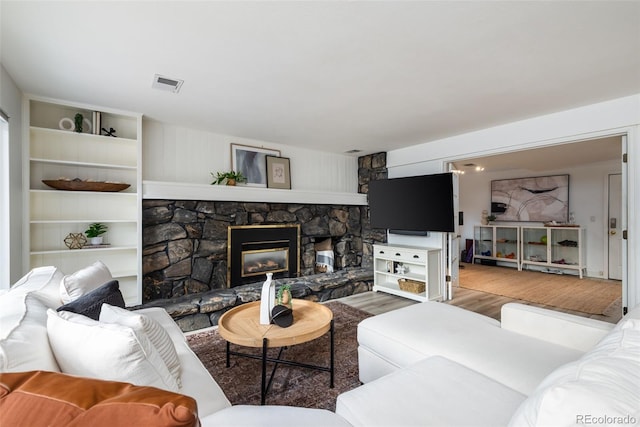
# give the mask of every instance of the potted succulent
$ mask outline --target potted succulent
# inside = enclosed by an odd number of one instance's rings
[[[487,216],[487,219],[490,224],[494,221],[496,220],[496,216],[492,214],[491,214]]]
[[[292,300],[291,287],[288,283],[280,287],[277,293],[276,297],[278,305],[282,305],[292,309]]]
[[[90,244],[95,245],[102,244],[103,239],[102,235],[106,232],[108,228],[105,224],[99,223],[91,223],[85,233],[85,234],[90,240]]]
[[[246,179],[241,172],[236,172],[232,170],[227,172],[218,172],[214,175],[213,173],[210,174],[214,177],[214,181],[210,184],[224,184],[232,186],[236,185],[236,183],[240,183],[246,181]]]

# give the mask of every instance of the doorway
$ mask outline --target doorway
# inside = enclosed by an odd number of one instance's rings
[[[541,176],[562,172],[570,174],[569,209],[576,223],[585,229],[587,252],[586,258],[587,274],[593,278],[622,280],[624,287],[625,263],[621,235],[626,219],[623,208],[625,202],[624,171],[620,156],[625,147],[625,136],[612,136],[590,140],[580,141],[480,157],[461,159],[452,163],[452,169],[458,171],[460,178],[460,209],[465,214],[465,224],[462,228],[462,239],[474,239],[473,233],[474,225],[480,225],[483,210],[490,210],[490,182],[496,179]],[[609,190],[609,175],[618,175],[611,178],[611,190]],[[607,209],[610,202],[616,209]],[[611,236],[613,241],[609,250],[609,241]],[[615,217],[615,224],[608,220]],[[609,265],[609,259],[616,265]],[[610,228],[614,224],[617,229]]]

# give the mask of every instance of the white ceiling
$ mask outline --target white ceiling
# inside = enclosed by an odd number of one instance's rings
[[[0,60],[22,92],[139,112],[152,119],[211,132],[341,153],[357,148],[366,153],[391,150],[479,129],[629,95],[640,93],[640,1],[615,1],[511,1],[257,1],[138,1],[0,1]],[[179,94],[155,90],[150,87],[155,73],[185,81]]]
[[[546,171],[558,171],[563,169],[583,166],[602,162],[617,161],[622,162],[622,137],[608,137],[603,138],[551,146],[547,147],[518,151],[496,155],[463,160],[454,163],[455,169],[460,171],[474,173],[477,166],[483,168],[483,172],[526,171],[536,174]]]

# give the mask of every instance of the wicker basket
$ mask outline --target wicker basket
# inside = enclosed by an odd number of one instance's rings
[[[426,286],[424,282],[417,281],[409,279],[398,279],[399,286],[402,291],[406,291],[417,294],[425,292]]]

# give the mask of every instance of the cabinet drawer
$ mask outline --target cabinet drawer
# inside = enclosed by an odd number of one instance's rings
[[[420,252],[397,248],[389,247],[383,248],[376,248],[376,256],[379,258],[402,262],[424,264],[426,261],[426,256],[425,252]]]

